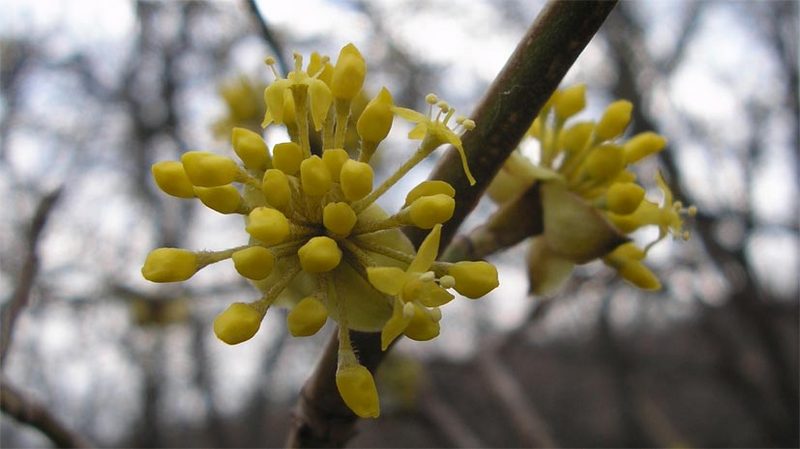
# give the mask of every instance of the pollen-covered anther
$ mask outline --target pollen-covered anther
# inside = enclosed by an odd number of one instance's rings
[[[439,99],[438,96],[432,93],[430,93],[425,96],[425,102],[430,105],[434,105],[434,104],[438,103]]]
[[[231,257],[234,263],[235,268],[239,274],[246,278],[254,280],[261,280],[267,278],[271,273],[274,266],[275,257],[269,249],[258,246],[254,246],[233,253]]]
[[[453,277],[455,283],[454,287],[456,291],[462,295],[472,299],[476,299],[485,295],[494,289],[499,286],[497,269],[490,263],[483,261],[466,261],[453,264],[448,270],[448,274]]]
[[[224,311],[217,316],[214,321],[213,328],[215,335],[224,342],[230,345],[239,344],[252,338],[258,331],[264,315],[250,305],[243,303],[233,303]]]
[[[182,163],[177,161],[163,161],[153,164],[151,171],[157,185],[162,191],[172,196],[180,198],[194,198],[193,186],[187,175]]]
[[[348,203],[341,202],[330,203],[325,206],[323,210],[323,224],[326,229],[339,236],[348,236],[357,222],[357,217],[353,209]]]
[[[448,289],[455,287],[456,282],[455,278],[451,275],[445,275],[438,279],[438,281],[439,285],[443,288]]]
[[[259,207],[252,210],[249,215],[248,223],[245,229],[253,238],[257,239],[266,245],[274,245],[283,242],[290,234],[290,225],[288,220],[284,214],[277,210],[265,207]]]
[[[287,176],[283,171],[276,169],[268,169],[265,173],[262,182],[262,191],[268,204],[278,209],[284,210],[289,204],[291,200],[291,190]]]
[[[240,171],[239,166],[232,159],[209,152],[201,151],[192,151],[182,154],[181,161],[189,179],[193,185],[203,187],[214,187],[229,184],[238,178]]]
[[[406,219],[412,224],[423,229],[430,229],[437,225],[445,222],[451,218],[454,212],[455,206],[455,202],[453,198],[444,194],[434,194],[436,195],[424,196],[416,199],[407,209]]]
[[[296,142],[283,142],[275,145],[273,149],[273,166],[288,175],[295,175],[299,170],[304,157],[302,148]]]
[[[372,168],[369,164],[352,160],[348,160],[342,166],[340,173],[340,180],[341,188],[346,199],[352,202],[359,200],[367,196],[372,190],[374,174]]]
[[[300,165],[300,171],[301,183],[304,193],[311,196],[321,196],[328,192],[332,185],[332,176],[327,166],[319,156],[314,155],[302,161]]]
[[[292,308],[287,317],[287,326],[291,334],[296,337],[302,337],[314,335],[320,330],[327,320],[328,314],[326,307],[322,302],[315,298],[310,296],[303,299]]]
[[[232,142],[235,153],[248,169],[255,170],[262,170],[266,169],[269,162],[269,157],[268,148],[262,137],[249,129],[235,127],[232,132]]]
[[[194,252],[178,248],[157,248],[149,253],[141,270],[143,277],[152,282],[175,282],[187,280],[193,276],[199,267],[197,256]]]
[[[239,211],[242,205],[242,198],[237,189],[232,185],[226,185],[215,187],[193,187],[194,193],[201,201],[205,205],[211,209],[223,214],[230,214]]]
[[[337,267],[341,261],[342,253],[335,240],[325,236],[320,236],[312,238],[298,250],[298,255],[302,269],[309,273],[321,273],[330,271]]]

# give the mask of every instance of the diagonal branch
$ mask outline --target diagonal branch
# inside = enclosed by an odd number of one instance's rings
[[[491,86],[473,115],[478,128],[467,134],[463,142],[470,165],[479,183],[471,188],[462,172],[458,154],[451,149],[440,161],[431,178],[447,180],[456,188],[456,212],[443,231],[443,246],[450,242],[454,232],[477,203],[490,181],[519,142],[537,114],[581,52],[592,38],[615,5],[615,1],[567,2],[551,1],[544,8],[523,38],[501,72]],[[304,386],[294,414],[294,420],[287,443],[288,447],[339,447],[345,445],[353,433],[357,418],[344,404],[339,396],[335,383],[337,343],[334,334],[315,370]],[[353,341],[362,364],[373,372],[385,354],[380,348],[380,335],[353,332]],[[421,232],[410,232],[411,240],[419,244],[424,236]]]
[[[37,207],[27,232],[26,252],[16,286],[9,302],[5,305],[0,313],[0,319],[2,323],[2,330],[0,330],[0,365],[4,362],[10,346],[16,320],[23,309],[28,305],[30,293],[39,267],[39,261],[37,250],[39,239],[49,216],[61,193],[62,189],[57,189],[42,198]]]
[[[90,447],[89,443],[78,434],[73,432],[67,428],[41,404],[27,397],[4,380],[0,380],[0,410],[21,423],[30,425],[40,431],[54,443],[58,448],[85,448]]]

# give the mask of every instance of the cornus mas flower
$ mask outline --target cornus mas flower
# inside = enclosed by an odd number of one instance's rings
[[[664,149],[667,139],[653,132],[644,132],[627,139],[622,136],[630,121],[632,103],[619,99],[608,106],[599,121],[572,122],[570,118],[585,108],[585,85],[579,85],[556,91],[532,124],[528,135],[539,142],[539,161],[536,165],[515,150],[489,187],[489,194],[498,203],[510,202],[538,181],[543,213],[543,233],[531,239],[528,256],[529,275],[533,292],[539,294],[551,292],[560,286],[576,265],[600,258],[626,280],[644,290],[660,289],[660,281],[642,262],[651,247],[669,234],[686,240],[690,235],[683,228],[683,216],[696,214],[696,207],[684,208],[680,202],[674,201],[670,190],[659,173],[655,180],[664,197],[658,203],[645,198],[645,189],[637,183],[636,175],[629,169],[637,162]],[[656,226],[659,230],[658,237],[642,249],[629,241],[628,234],[646,226]]]
[[[292,140],[268,146],[258,133],[234,127],[231,144],[241,163],[209,152],[189,151],[178,161],[157,162],[151,170],[158,186],[167,194],[181,198],[198,198],[204,205],[223,214],[243,214],[249,243],[229,250],[196,252],[177,248],[159,248],[149,253],[141,272],[146,279],[156,282],[184,281],[209,264],[231,259],[235,269],[257,287],[261,296],[252,301],[232,304],[214,322],[214,332],[225,343],[237,344],[254,337],[268,309],[274,305],[289,306],[288,329],[295,337],[315,334],[329,318],[339,323],[339,353],[336,383],[344,402],[360,417],[377,417],[380,409],[372,373],[359,363],[350,341],[349,330],[381,333],[384,349],[401,334],[415,340],[430,340],[439,334],[440,307],[453,299],[450,288],[470,298],[482,297],[498,285],[496,268],[485,262],[437,263],[441,225],[452,217],[455,205],[453,187],[442,181],[424,181],[409,192],[403,207],[391,216],[375,204],[376,200],[437,147],[449,142],[460,149],[460,135],[474,127],[472,121],[457,117],[455,129],[448,125],[455,111],[432,94],[426,98],[432,109],[427,116],[394,106],[391,94],[384,87],[364,108],[355,122],[359,149],[345,148],[354,100],[359,98],[367,67],[357,48],[351,44],[343,48],[335,64],[315,53],[304,70],[302,56],[295,54],[295,69],[284,78],[274,70],[276,79],[265,90],[266,115],[263,126],[285,125]],[[423,141],[405,164],[376,187],[370,158],[390,131],[395,113],[418,123],[409,137]],[[432,230],[417,253],[399,228],[409,225]],[[314,141],[321,142],[321,148],[311,148]]]

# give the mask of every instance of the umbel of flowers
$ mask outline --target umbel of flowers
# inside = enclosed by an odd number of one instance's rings
[[[272,58],[266,59],[276,78],[264,91],[266,110],[263,126],[284,126],[292,140],[268,146],[259,134],[238,127],[232,130],[232,147],[241,162],[207,151],[184,152],[180,161],[157,162],[151,169],[157,185],[167,194],[181,198],[195,198],[218,213],[243,215],[249,243],[221,251],[194,251],[176,248],[157,248],[149,254],[142,268],[143,277],[154,282],[185,281],[205,266],[230,259],[240,275],[252,281],[261,293],[254,301],[234,303],[216,317],[213,327],[216,335],[227,344],[238,344],[254,336],[270,306],[281,305],[291,309],[287,317],[289,330],[295,337],[315,334],[329,318],[338,323],[339,350],[336,383],[344,403],[360,417],[378,417],[380,404],[372,375],[359,361],[351,344],[349,330],[380,333],[384,350],[401,334],[415,340],[429,340],[439,335],[440,308],[454,298],[451,289],[469,298],[479,298],[498,286],[497,270],[484,261],[448,263],[437,261],[441,227],[454,214],[454,188],[444,181],[424,181],[410,191],[401,210],[389,215],[374,202],[417,164],[443,144],[451,144],[461,153],[465,174],[472,181],[459,136],[476,125],[470,120],[454,116],[454,109],[434,95],[427,95],[427,115],[395,106],[388,89],[381,89],[354,122],[350,118],[353,100],[360,94],[366,73],[366,62],[353,44],[343,47],[335,64],[314,52],[304,70],[302,57],[296,53],[294,70],[284,78],[276,72]],[[419,141],[409,159],[376,187],[370,159],[390,131],[395,114],[416,124],[408,138]],[[430,231],[416,252],[399,228],[410,225]],[[345,148],[348,123],[355,123],[359,148]],[[312,148],[312,141],[321,142],[321,148]]]
[[[513,152],[489,187],[488,193],[497,203],[504,204],[518,198],[534,184],[539,183],[544,232],[530,239],[528,258],[529,275],[532,293],[545,294],[554,291],[566,280],[576,264],[582,264],[598,259],[614,269],[627,281],[642,289],[655,290],[660,288],[660,282],[654,273],[642,263],[650,248],[669,234],[687,240],[690,234],[683,227],[683,216],[696,214],[695,206],[686,208],[676,200],[659,172],[655,180],[664,197],[658,202],[649,200],[631,169],[634,164],[664,149],[667,139],[653,132],[643,132],[626,139],[623,135],[631,120],[632,104],[624,99],[611,103],[598,121],[575,121],[569,119],[585,108],[585,84],[556,91],[533,122],[527,135],[539,142],[539,161],[535,164],[518,151]],[[658,227],[658,237],[641,249],[632,242],[628,235],[644,227]]]

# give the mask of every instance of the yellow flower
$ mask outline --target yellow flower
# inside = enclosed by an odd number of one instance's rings
[[[445,144],[450,144],[457,149],[461,158],[463,170],[471,186],[476,182],[469,169],[465,152],[460,137],[465,131],[473,130],[476,124],[471,120],[461,117],[456,117],[456,127],[452,130],[448,124],[456,111],[447,102],[441,101],[434,94],[430,94],[426,97],[426,101],[430,106],[427,115],[407,108],[395,107],[391,109],[402,118],[416,124],[414,128],[409,132],[408,137],[415,140],[422,140],[421,148],[428,153]],[[434,117],[434,105],[439,110]]]
[[[554,291],[567,279],[575,265],[601,259],[617,271],[626,280],[643,289],[656,289],[661,286],[656,277],[641,262],[650,248],[668,234],[688,239],[688,232],[683,229],[683,216],[696,214],[695,207],[684,208],[680,202],[673,202],[672,194],[660,174],[656,175],[656,183],[663,192],[664,200],[660,205],[645,198],[645,191],[629,168],[642,159],[663,150],[667,140],[654,132],[644,132],[626,140],[622,136],[629,123],[632,109],[632,103],[622,100],[611,103],[598,122],[568,123],[569,119],[585,107],[585,86],[578,85],[555,92],[533,123],[527,134],[538,141],[540,150],[539,163],[535,165],[517,151],[511,155],[488,189],[490,196],[499,203],[512,201],[538,182],[544,225],[542,234],[531,239],[528,255],[529,274],[532,293],[544,294]],[[658,226],[659,237],[638,253],[632,252],[629,234],[644,226]]]
[[[441,181],[426,181],[412,190],[400,211],[389,215],[374,202],[438,146],[449,141],[460,148],[460,137],[446,126],[453,110],[440,106],[446,118],[424,121],[423,144],[391,175],[376,186],[369,157],[390,130],[395,110],[386,88],[364,109],[363,120],[352,121],[349,114],[359,96],[367,66],[352,43],[343,49],[334,68],[325,57],[313,53],[308,69],[303,69],[301,55],[295,55],[295,69],[285,78],[279,76],[268,59],[277,79],[265,89],[266,112],[265,126],[285,125],[292,140],[270,146],[255,132],[237,128],[232,131],[232,148],[242,163],[208,152],[188,152],[178,161],[160,162],[152,168],[156,183],[165,193],[182,198],[198,198],[215,212],[243,215],[248,244],[220,251],[198,252],[174,248],[158,248],[148,256],[141,273],[152,282],[181,282],[209,264],[231,259],[237,272],[250,281],[261,292],[255,300],[233,304],[214,321],[214,333],[227,344],[238,344],[255,336],[268,309],[278,304],[292,309],[287,318],[289,331],[297,337],[315,334],[329,318],[339,323],[339,356],[336,382],[344,402],[360,417],[378,417],[379,403],[372,375],[359,362],[350,341],[349,331],[381,332],[385,347],[402,333],[415,340],[427,340],[439,335],[440,307],[455,297],[447,290],[452,288],[471,298],[482,296],[497,286],[496,269],[485,261],[464,265],[436,262],[442,223],[452,216],[455,204],[453,187]],[[417,252],[399,228],[413,226],[432,230]],[[361,139],[350,149],[346,135],[355,126]],[[311,137],[322,144],[318,154],[312,154]],[[474,126],[470,121],[459,119],[464,132]],[[362,150],[358,158],[350,159],[356,147]],[[384,276],[398,274],[395,280]]]

